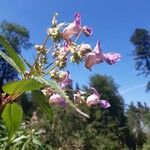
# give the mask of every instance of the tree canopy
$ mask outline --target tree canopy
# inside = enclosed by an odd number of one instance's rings
[[[130,39],[131,43],[135,46],[135,50],[134,48],[133,53],[135,61],[135,69],[139,71],[141,75],[142,74],[146,76],[149,76],[150,74],[150,34],[148,30],[140,28],[137,28],[132,35]],[[150,80],[147,85],[147,90],[149,90],[150,88]]]

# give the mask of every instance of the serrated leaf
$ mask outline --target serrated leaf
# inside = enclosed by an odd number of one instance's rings
[[[20,59],[22,58],[20,58],[12,47],[4,37],[0,35],[0,43],[6,51],[9,57],[15,62],[16,66],[20,69],[22,73],[25,73],[26,70],[24,62]]]
[[[21,124],[23,112],[21,106],[15,103],[10,104],[10,103],[6,105],[4,109],[2,114],[2,118],[5,124],[8,131],[8,137],[10,141],[12,137],[15,132],[16,132],[20,125]]]
[[[3,52],[1,50],[0,52],[0,56],[6,61],[15,69],[21,74],[22,74],[22,71],[21,71],[13,60]]]
[[[53,113],[51,109],[47,99],[45,95],[41,92],[37,90],[33,91],[32,92],[32,97],[33,99],[36,103],[43,111],[48,118],[51,119],[53,118]]]
[[[89,115],[88,115],[83,112],[74,104],[73,103],[68,97],[64,91],[60,88],[59,84],[52,80],[47,80],[41,77],[35,77],[33,78],[41,83],[46,85],[47,86],[48,86],[61,96],[63,98],[64,98],[65,101],[73,108],[79,113],[84,116],[88,118],[89,118]]]
[[[36,81],[37,80],[31,79],[23,79],[25,80],[13,81],[8,83],[3,86],[2,88],[4,92],[10,94],[10,95],[23,93],[24,92],[35,90],[40,88],[43,87],[43,83],[42,85],[41,83]]]

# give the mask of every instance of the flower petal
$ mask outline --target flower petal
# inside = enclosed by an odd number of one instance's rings
[[[115,63],[120,60],[121,56],[119,53],[106,53],[105,55],[104,53],[105,60],[109,65],[110,63],[110,65]]]
[[[93,94],[89,96],[86,101],[87,106],[90,107],[92,105],[96,105],[100,103],[99,97],[97,95]]]
[[[92,35],[93,31],[92,28],[85,26],[83,28],[83,32],[87,37]]]
[[[93,94],[98,95],[96,96],[100,97],[100,95],[94,87],[90,87],[90,91],[91,90]]]
[[[80,13],[76,13],[75,17],[75,21],[76,25],[79,25],[80,27],[81,23],[81,18]]]
[[[53,103],[58,105],[61,106],[65,107],[67,104],[63,98],[58,94],[54,94],[50,97],[49,102],[49,103]]]
[[[104,100],[100,100],[100,103],[99,103],[102,108],[109,108],[110,107],[110,103],[108,101]]]

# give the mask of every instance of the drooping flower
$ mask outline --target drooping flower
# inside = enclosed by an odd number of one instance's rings
[[[110,63],[110,65],[115,63],[120,60],[121,56],[119,53],[103,53],[100,47],[100,41],[98,41],[93,51],[88,53],[87,54],[85,60],[85,66],[90,69],[93,65],[98,64],[104,61],[106,61],[109,65]]]
[[[91,90],[93,93],[93,94],[88,97],[86,101],[87,106],[90,107],[93,105],[98,105],[102,107],[103,108],[109,108],[110,106],[109,102],[105,100],[101,100],[100,97],[100,96],[96,89],[92,87]]]
[[[70,37],[77,36],[82,32],[87,36],[93,35],[92,34],[92,29],[86,26],[82,27],[81,24],[81,17],[79,13],[78,12],[75,16],[75,20],[66,27],[63,32],[64,39],[68,41],[72,38]]]
[[[87,54],[85,60],[85,65],[87,68],[91,68],[93,65],[98,64],[104,61],[105,58],[104,57],[102,53],[102,50],[100,48],[100,42],[98,41],[93,51],[92,51],[88,53]]]
[[[55,104],[60,106],[65,107],[67,104],[63,98],[58,94],[54,94],[50,97],[49,102],[51,104]]]

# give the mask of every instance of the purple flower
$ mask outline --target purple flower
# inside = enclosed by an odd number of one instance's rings
[[[104,61],[106,61],[109,65],[110,63],[110,65],[115,63],[120,60],[121,56],[119,53],[102,53],[102,51],[100,47],[100,41],[98,41],[93,51],[88,53],[87,54],[85,60],[85,66],[90,69],[93,65],[98,64]]]
[[[100,103],[99,97],[97,95],[93,94],[89,96],[86,101],[87,106],[90,107],[92,105],[96,105]]]
[[[58,106],[66,107],[67,104],[63,98],[58,94],[54,94],[50,97],[49,101],[50,105],[51,103],[53,104],[60,105]]]
[[[93,51],[88,53],[87,54],[85,60],[85,65],[87,68],[91,68],[93,65],[98,64],[104,61],[105,59],[104,55],[102,54],[102,50],[100,48],[100,41],[98,41]]]
[[[101,101],[100,96],[96,89],[92,87],[91,90],[93,93],[93,94],[88,97],[86,101],[87,106],[89,107],[93,105],[99,105],[103,108],[109,108],[110,106],[109,102],[105,101],[107,100],[102,100]]]
[[[100,103],[99,103],[102,108],[109,108],[110,107],[110,103],[108,101],[104,100],[100,100]]]
[[[92,33],[92,29],[86,26],[82,27],[81,24],[81,17],[79,13],[78,12],[75,16],[75,20],[66,27],[63,32],[64,39],[68,41],[72,38],[70,37],[77,36],[83,31],[83,32],[86,36],[90,36]]]
[[[121,56],[119,53],[105,53],[107,54],[103,54],[105,58],[105,60],[109,65],[110,63],[110,65],[115,63],[120,60]]]

